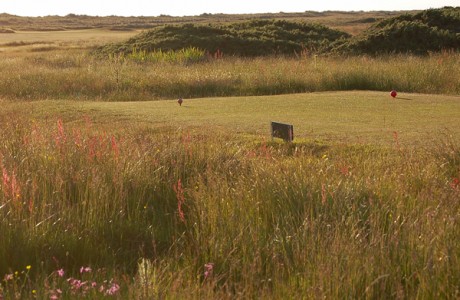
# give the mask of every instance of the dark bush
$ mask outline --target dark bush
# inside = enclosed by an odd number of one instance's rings
[[[401,16],[383,20],[375,24],[362,34],[351,39],[338,41],[328,50],[336,53],[357,54],[373,54],[401,53],[424,54],[444,50],[458,50],[460,47],[460,7],[447,7],[440,9],[431,9],[412,15],[406,14]]]
[[[164,50],[177,50],[190,47],[195,47],[213,53],[220,49],[225,55],[250,56],[260,56],[277,54],[282,55],[293,55],[306,49],[313,51],[341,38],[350,37],[346,33],[331,29],[322,25],[270,20],[254,20],[252,21],[227,25],[203,25],[185,24],[178,26],[170,25],[159,27],[134,37],[124,43],[108,45],[98,50],[99,53],[111,53],[118,52],[131,53],[134,49],[143,51]]]

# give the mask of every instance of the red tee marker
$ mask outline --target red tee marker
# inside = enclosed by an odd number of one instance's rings
[[[397,95],[397,92],[394,90],[393,89],[390,93],[390,94],[394,99]]]
[[[181,98],[179,98],[178,101],[177,101],[180,106],[182,105],[183,101],[183,99]]]

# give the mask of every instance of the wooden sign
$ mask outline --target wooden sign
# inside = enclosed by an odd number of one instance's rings
[[[287,142],[292,142],[294,138],[293,127],[293,126],[294,125],[275,122],[271,122],[271,132],[272,138],[280,138]]]

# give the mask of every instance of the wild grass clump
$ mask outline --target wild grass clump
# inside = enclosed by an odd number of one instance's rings
[[[136,61],[142,62],[163,63],[177,63],[182,65],[186,65],[192,63],[203,62],[207,57],[205,51],[199,49],[194,47],[188,47],[190,48],[185,48],[175,51],[170,50],[168,51],[156,50],[152,52],[148,52],[144,50],[133,49],[133,51],[127,55],[127,58]]]
[[[0,295],[6,298],[20,290],[22,298],[34,294],[46,297],[64,295],[84,297],[102,297],[110,288],[130,299],[169,298],[296,298],[301,296],[335,298],[390,298],[395,297],[454,298],[459,295],[460,268],[458,246],[460,233],[459,146],[455,140],[447,140],[448,147],[407,148],[395,143],[394,147],[368,145],[328,144],[311,141],[283,144],[258,138],[252,141],[218,130],[211,135],[197,129],[155,129],[147,125],[132,125],[127,122],[114,127],[112,121],[76,114],[69,116],[50,115],[45,119],[37,119],[20,105],[15,112],[8,103],[1,117],[0,152],[2,179],[0,186],[0,273],[3,278],[0,288]],[[25,266],[31,266],[19,281],[11,281],[16,271],[24,270]],[[58,274],[64,270],[67,281]],[[88,267],[94,272],[80,272]]]

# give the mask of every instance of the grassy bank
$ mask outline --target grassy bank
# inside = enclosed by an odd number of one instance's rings
[[[340,142],[309,137],[305,131],[294,144],[271,142],[266,135],[251,131],[243,118],[238,122],[230,112],[237,107],[262,118],[257,106],[248,98],[228,100],[238,101],[227,110],[212,105],[224,99],[199,100],[195,103],[185,102],[183,108],[170,101],[152,103],[70,103],[54,102],[2,103],[0,138],[0,158],[3,177],[0,192],[0,274],[2,278],[0,293],[5,298],[48,298],[54,295],[63,299],[117,297],[135,299],[172,298],[374,298],[456,298],[459,292],[460,269],[458,248],[460,228],[460,147],[453,122],[443,132],[430,134],[431,140],[422,146],[413,138],[407,143],[400,129],[423,130],[418,115],[429,104],[410,94],[414,115],[394,117],[388,129],[396,131],[388,143],[352,142],[345,131],[329,129],[342,138]],[[348,106],[327,106],[331,117],[356,118],[356,109],[365,104],[359,93],[343,94]],[[429,108],[439,115],[459,110],[454,98],[445,100],[439,96]],[[340,101],[329,99],[337,93],[310,99],[309,112],[314,114],[315,106]],[[215,113],[221,120],[232,119],[233,129],[217,126],[210,130],[209,119]],[[279,106],[279,114],[290,113],[281,97],[253,99]],[[194,108],[203,110],[196,117],[177,121]],[[368,103],[369,119],[375,118],[380,113]],[[304,116],[303,127],[308,124],[308,113],[300,110],[296,114]],[[397,110],[402,113],[407,102],[400,99]],[[356,123],[364,134],[370,123]],[[206,100],[211,110],[206,113]]]
[[[242,59],[227,57],[223,53],[223,59],[211,58],[206,62],[192,64],[176,63],[144,63],[115,57],[110,59],[96,59],[84,53],[70,51],[51,51],[6,55],[0,62],[0,97],[8,99],[27,100],[50,99],[63,99],[137,101],[141,100],[229,96],[273,95],[290,93],[324,91],[363,90],[388,91],[394,89],[404,92],[451,94],[459,94],[460,78],[457,71],[460,67],[460,55],[456,53],[442,53],[424,57],[404,56],[406,55],[375,58],[363,57],[338,58],[301,55],[297,58],[268,58]]]

